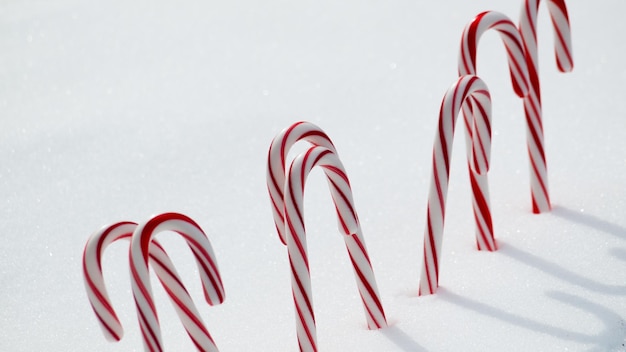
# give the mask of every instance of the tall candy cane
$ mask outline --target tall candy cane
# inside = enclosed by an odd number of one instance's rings
[[[130,254],[131,282],[138,313],[138,317],[144,341],[145,351],[163,351],[160,328],[151,289],[148,267],[149,246],[156,234],[163,231],[170,231],[177,232],[186,240],[196,259],[207,302],[211,305],[221,304],[225,298],[222,282],[213,250],[207,237],[199,226],[191,219],[183,214],[171,213],[165,213],[154,217],[136,228],[131,239]],[[208,334],[204,340],[196,340],[195,335],[190,334],[197,348],[202,351],[217,351],[217,346]],[[175,301],[177,310],[179,309],[188,314],[184,302]],[[200,330],[200,324],[195,328]],[[192,319],[191,313],[188,318]]]
[[[352,196],[350,185],[342,163],[332,150],[320,146],[311,148],[294,159],[291,165],[285,190],[285,213],[287,246],[291,270],[292,291],[295,304],[298,343],[301,351],[317,351],[315,319],[313,309],[310,274],[303,214],[303,198],[305,181],[311,170],[316,166],[321,166],[326,175],[339,220],[340,228],[353,266],[358,288],[364,307],[369,329],[375,329],[387,327],[386,320],[373,271],[361,231]]]
[[[531,194],[534,214],[549,211],[551,207],[548,189],[547,170],[544,146],[544,139],[539,74],[537,42],[537,14],[540,0],[525,0],[522,6],[519,26],[525,51],[529,74],[530,89],[528,94],[524,99],[524,105],[527,127],[528,152],[531,160],[530,170],[531,180]],[[567,10],[564,0],[548,0],[548,7],[554,28],[555,40],[554,44],[557,66],[560,72],[570,72],[573,68],[571,33]]]
[[[105,285],[102,271],[101,260],[103,254],[108,245],[118,240],[126,239],[130,241],[132,234],[138,224],[131,222],[120,222],[105,227],[93,234],[87,241],[83,255],[83,270],[85,282],[85,286],[90,303],[98,320],[106,339],[110,341],[120,341],[123,334],[123,328],[111,304]],[[156,274],[169,296],[186,330],[199,350],[207,350],[203,348],[210,345],[211,338],[192,299],[182,283],[172,262],[160,244],[156,241],[152,241],[149,246],[149,257],[150,263]]]
[[[476,75],[476,53],[479,40],[483,33],[491,29],[497,30],[504,43],[507,54],[510,74],[514,90],[518,96],[523,97],[528,93],[528,75],[519,32],[511,20],[506,16],[498,12],[488,11],[478,15],[466,26],[463,32],[458,63],[459,76]],[[476,226],[476,240],[478,249],[492,251],[496,249],[493,231],[493,226],[490,208],[489,195],[489,190],[486,176],[480,175],[469,168],[473,197],[473,204]],[[469,154],[472,149],[470,146],[472,138],[477,138],[472,133],[471,119],[472,115],[471,104],[465,103],[463,107],[465,126],[466,143],[469,163]]]
[[[427,221],[424,237],[424,257],[420,280],[419,295],[434,294],[438,286],[439,268],[445,213],[445,204],[449,182],[450,154],[452,150],[455,122],[463,104],[470,103],[473,111],[469,124],[472,128],[472,136],[480,135],[482,143],[474,143],[470,151],[470,167],[479,174],[486,175],[489,165],[491,142],[491,132],[489,127],[491,119],[491,99],[486,85],[481,79],[475,76],[463,76],[449,88],[444,97],[440,108],[438,132],[436,136],[433,151],[433,170],[428,200]]]
[[[317,126],[308,122],[301,121],[294,124],[280,132],[273,140],[270,146],[268,154],[268,164],[266,177],[268,190],[272,204],[272,210],[276,229],[283,244],[286,244],[285,233],[284,213],[284,198],[283,189],[285,182],[286,164],[285,160],[289,151],[294,144],[301,140],[305,140],[315,146],[323,146],[335,152],[335,148],[329,137]]]

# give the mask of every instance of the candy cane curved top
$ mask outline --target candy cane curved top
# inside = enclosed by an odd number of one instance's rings
[[[106,339],[110,341],[119,341],[123,336],[123,328],[112,306],[104,281],[101,264],[102,255],[109,244],[120,239],[129,239],[138,224],[131,222],[121,222],[111,226],[107,226],[96,232],[88,239],[83,252],[83,271],[88,298],[101,327]],[[158,243],[153,243],[153,246],[159,246]]]
[[[424,236],[424,253],[419,290],[420,295],[431,294],[435,292],[438,286],[440,260],[445,212],[445,204],[448,190],[450,166],[450,154],[452,149],[455,123],[462,105],[468,102],[472,105],[473,114],[471,118],[474,133],[487,133],[489,137],[484,139],[484,148],[488,165],[489,159],[490,141],[490,130],[478,131],[491,123],[491,98],[487,87],[483,81],[476,76],[461,76],[447,91],[443,98],[440,110],[438,130],[436,134],[433,152],[432,174],[428,199],[427,216],[427,223]],[[479,153],[476,149],[471,154]]]
[[[486,11],[478,15],[466,25],[463,32],[461,42],[461,48],[458,63],[458,72],[460,76],[477,74],[476,63],[476,57],[478,42],[483,33],[491,29],[497,30],[505,45],[508,60],[510,75],[515,93],[520,97],[524,97],[528,92],[528,72],[525,61],[525,56],[519,31],[513,22],[505,15],[499,12],[493,11]]]
[[[296,311],[296,322],[299,347],[301,351],[317,351],[315,319],[313,309],[310,274],[303,214],[303,199],[305,182],[310,171],[316,166],[320,166],[325,172],[338,217],[341,231],[352,263],[369,328],[376,329],[388,326],[379,295],[372,267],[361,231],[353,200],[351,188],[342,163],[333,151],[323,147],[317,146],[309,149],[294,159],[290,167],[285,188],[285,214],[287,246],[291,268],[292,290]]]
[[[102,255],[109,244],[121,239],[130,239],[138,224],[131,222],[120,222],[105,227],[93,234],[87,242],[83,255],[83,269],[85,280],[85,285],[89,300],[107,340],[118,341],[122,338],[123,328],[111,304],[104,282],[101,264]],[[171,260],[163,248],[157,241],[151,241],[149,251],[150,264],[171,299],[176,311],[189,335],[199,350],[211,350],[206,347],[213,344],[211,337],[191,297],[184,286]]]
[[[570,72],[573,68],[573,60],[570,23],[566,5],[564,0],[547,0],[548,4],[548,8],[551,18],[554,30],[554,42],[555,56],[558,69],[562,72]],[[538,75],[537,52],[537,17],[540,0],[525,0],[522,6],[519,26],[527,58],[533,64],[529,68],[531,72],[531,85],[535,81],[532,79]],[[536,81],[538,88],[538,78]]]
[[[209,304],[213,305],[222,303],[225,297],[223,285],[213,250],[209,240],[197,223],[185,215],[176,213],[164,213],[156,216],[136,228],[131,239],[130,257],[131,279],[132,289],[137,308],[139,321],[144,340],[146,351],[162,351],[163,347],[157,314],[153,299],[148,268],[148,251],[149,245],[156,234],[163,231],[172,231],[177,233],[185,239],[193,253],[197,263],[206,299]],[[205,351],[218,351],[213,341],[209,346],[201,346],[194,340],[198,348]]]
[[[285,182],[285,175],[287,170],[286,163],[287,155],[292,146],[300,140],[304,140],[316,146],[322,146],[335,151],[334,145],[326,133],[317,126],[309,122],[301,121],[295,123],[282,131],[273,139],[268,152],[267,183],[268,190],[272,204],[272,211],[277,232],[282,243],[286,244],[284,229],[285,226],[283,210],[284,206],[284,196],[283,189]]]

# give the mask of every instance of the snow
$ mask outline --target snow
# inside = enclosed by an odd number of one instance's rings
[[[553,212],[531,215],[522,105],[511,89],[503,47],[497,33],[487,33],[480,41],[477,70],[490,88],[494,104],[494,132],[490,186],[498,251],[489,254],[475,250],[469,186],[460,132],[455,143],[438,292],[434,296],[417,297],[433,139],[441,97],[456,78],[458,46],[463,26],[484,9],[502,11],[516,22],[520,3],[486,0],[474,2],[344,1],[122,2],[8,0],[0,3],[0,228],[5,236],[0,245],[0,351],[142,351],[142,345],[129,283],[126,243],[114,243],[106,252],[103,265],[108,289],[126,332],[121,343],[109,343],[103,338],[84,292],[81,265],[82,248],[88,236],[103,225],[120,220],[142,221],[167,210],[187,214],[204,227],[215,249],[226,288],[226,303],[216,307],[204,305],[195,265],[182,239],[165,233],[158,236],[171,255],[221,351],[292,351],[297,349],[286,249],[275,234],[265,182],[266,151],[274,135],[295,121],[308,120],[322,127],[332,138],[349,175],[390,328],[369,332],[321,171],[313,171],[304,193],[319,351],[499,351],[626,351],[626,104],[626,58],[624,4],[616,0],[601,3],[568,1],[574,48],[574,72],[564,75],[555,70],[550,22],[542,3],[538,32],[548,163]],[[166,350],[194,350],[161,287],[154,286]]]

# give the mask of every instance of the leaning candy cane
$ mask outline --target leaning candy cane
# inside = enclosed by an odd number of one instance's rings
[[[123,334],[123,328],[111,304],[104,282],[101,264],[102,255],[109,244],[121,239],[130,240],[132,234],[138,224],[131,222],[120,222],[105,227],[93,234],[88,240],[83,253],[83,270],[85,281],[85,286],[90,303],[97,317],[105,337],[110,341],[120,341]],[[182,283],[172,262],[164,250],[158,242],[152,241],[149,247],[149,255],[150,263],[163,286],[170,297],[175,308],[185,328],[199,350],[207,350],[205,346],[210,346],[212,340],[192,299]]]
[[[481,79],[475,76],[463,76],[449,88],[444,97],[440,108],[438,132],[436,136],[433,151],[433,170],[428,200],[427,224],[424,236],[424,257],[420,280],[419,295],[433,294],[438,286],[439,268],[445,213],[445,204],[449,182],[450,154],[452,150],[454,130],[459,111],[464,103],[471,103],[473,114],[469,116],[473,135],[477,133],[486,137],[482,139],[482,145],[473,144],[470,153],[472,162],[469,163],[473,170],[482,175],[488,171],[491,145],[490,131],[489,127],[491,119],[491,99],[486,85]]]
[[[528,152],[530,157],[531,193],[534,214],[550,210],[551,206],[549,197],[546,161],[544,147],[544,135],[543,131],[541,97],[540,91],[537,42],[537,14],[540,0],[525,0],[522,6],[519,27],[526,55],[526,61],[528,66],[530,87],[529,93],[524,99],[524,105],[527,127]],[[570,72],[573,68],[571,33],[567,10],[564,0],[548,0],[548,7],[552,21],[555,37],[555,53],[558,69],[562,72]]]
[[[294,124],[280,132],[273,140],[270,146],[268,154],[267,181],[268,190],[272,204],[273,215],[276,229],[283,244],[286,244],[284,232],[285,227],[283,210],[284,206],[284,198],[283,189],[285,182],[286,164],[285,160],[289,151],[294,144],[301,140],[307,141],[314,145],[323,146],[335,152],[335,148],[329,137],[317,126],[308,122],[301,121]]]
[[[498,12],[488,11],[478,15],[465,27],[462,37],[458,65],[459,76],[476,75],[476,55],[478,43],[482,34],[491,29],[496,30],[504,42],[507,54],[510,74],[514,90],[518,96],[523,97],[528,93],[528,75],[520,35],[516,27],[508,17]],[[473,198],[473,204],[476,226],[476,240],[478,249],[492,251],[496,249],[494,238],[492,220],[489,201],[489,190],[486,177],[472,171],[469,166]],[[472,149],[470,145],[474,139],[473,143],[480,143],[481,136],[472,136],[471,115],[471,104],[465,103],[463,107],[465,126],[466,143],[469,162],[469,154]]]
[[[369,328],[376,329],[388,326],[386,320],[373,272],[353,202],[352,193],[343,165],[332,150],[320,146],[311,148],[294,159],[291,165],[285,190],[285,206],[286,236],[291,272],[292,289],[295,305],[298,343],[301,351],[317,351],[315,322],[312,299],[310,274],[303,214],[303,205],[304,183],[311,170],[316,166],[321,166],[326,175],[339,220],[340,227],[354,270],[360,295],[363,303]]]
[[[177,232],[186,240],[196,259],[207,302],[212,305],[223,303],[224,297],[224,289],[213,250],[207,237],[199,226],[191,219],[183,214],[173,213],[165,213],[154,217],[136,228],[131,239],[130,257],[131,279],[132,288],[137,308],[139,321],[146,351],[163,351],[160,328],[152,294],[148,266],[149,245],[153,242],[152,239],[158,232],[167,231]],[[217,351],[214,341],[207,335],[207,339],[201,341],[195,339],[196,334],[190,333],[196,347],[202,351]],[[186,307],[184,303],[175,300],[177,310],[181,309],[186,313]],[[197,329],[202,328],[198,323]]]

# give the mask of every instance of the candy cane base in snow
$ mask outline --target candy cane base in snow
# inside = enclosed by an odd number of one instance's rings
[[[123,334],[123,328],[111,304],[104,282],[101,264],[102,255],[109,244],[121,239],[130,239],[138,224],[131,222],[119,222],[103,228],[92,235],[87,242],[83,255],[83,270],[85,281],[85,286],[90,303],[96,315],[105,336],[110,341],[119,341]],[[172,301],[177,313],[189,335],[199,350],[205,351],[211,340],[210,336],[192,299],[183,285],[169,257],[158,242],[152,241],[149,247],[149,255],[150,263],[156,274]]]
[[[285,187],[285,207],[286,237],[291,271],[292,291],[295,304],[298,342],[301,351],[317,351],[316,328],[313,307],[310,275],[303,212],[304,183],[310,171],[316,166],[321,166],[326,175],[339,220],[340,226],[351,261],[353,265],[359,291],[365,310],[369,329],[376,329],[388,326],[386,320],[371,264],[369,259],[353,202],[350,186],[342,164],[333,151],[323,147],[313,147],[292,161]]]
[[[515,93],[522,98],[528,93],[528,74],[520,35],[516,26],[508,17],[501,13],[493,11],[487,11],[478,15],[465,27],[462,37],[458,63],[459,76],[476,75],[476,59],[478,43],[482,35],[489,30],[494,30],[498,32],[505,46],[511,79]],[[476,227],[476,240],[478,249],[492,251],[496,249],[494,240],[493,225],[490,207],[489,190],[486,176],[481,175],[474,171],[468,166],[472,190],[473,200],[473,205]],[[474,113],[470,104],[466,102],[462,107],[465,124],[466,145],[468,157],[470,163],[470,151],[473,150],[472,144],[480,144],[485,137],[480,135],[472,135],[472,129],[471,120]]]
[[[455,124],[462,104],[469,102],[472,106],[473,115],[471,120],[472,134],[484,136],[481,147],[474,144],[470,152],[470,166],[479,174],[484,174],[488,171],[491,145],[491,134],[489,128],[491,117],[491,100],[487,87],[481,79],[475,76],[463,76],[449,88],[443,99],[439,116],[439,123],[433,150],[433,169],[428,199],[427,216],[427,224],[424,236],[424,244],[423,263],[420,280],[419,295],[434,294],[438,286],[439,274],[439,269],[445,213],[445,204],[449,181],[450,155],[452,148]]]
[[[524,107],[527,124],[527,131],[528,151],[530,159],[531,191],[533,213],[542,213],[551,209],[548,186],[547,169],[544,145],[544,136],[542,116],[542,109],[539,76],[537,40],[537,16],[540,0],[524,0],[521,11],[519,27],[525,51],[529,74],[530,89],[528,94],[524,99]],[[571,33],[567,10],[564,0],[547,0],[549,11],[554,29],[555,45],[555,53],[558,69],[562,72],[570,72],[573,68]]]
[[[152,296],[148,266],[149,247],[153,237],[158,233],[164,231],[172,231],[178,233],[186,240],[196,259],[206,299],[209,304],[214,305],[222,303],[225,297],[223,286],[211,244],[201,228],[191,219],[185,215],[174,213],[165,213],[154,217],[136,228],[131,238],[130,255],[131,283],[146,351],[163,351],[160,328],[155,305]],[[218,351],[211,336],[202,332],[201,322],[196,320],[194,314],[188,311],[185,302],[175,300],[175,309],[181,310],[189,327],[190,334],[197,348],[202,351]],[[166,288],[172,286],[166,284]]]

